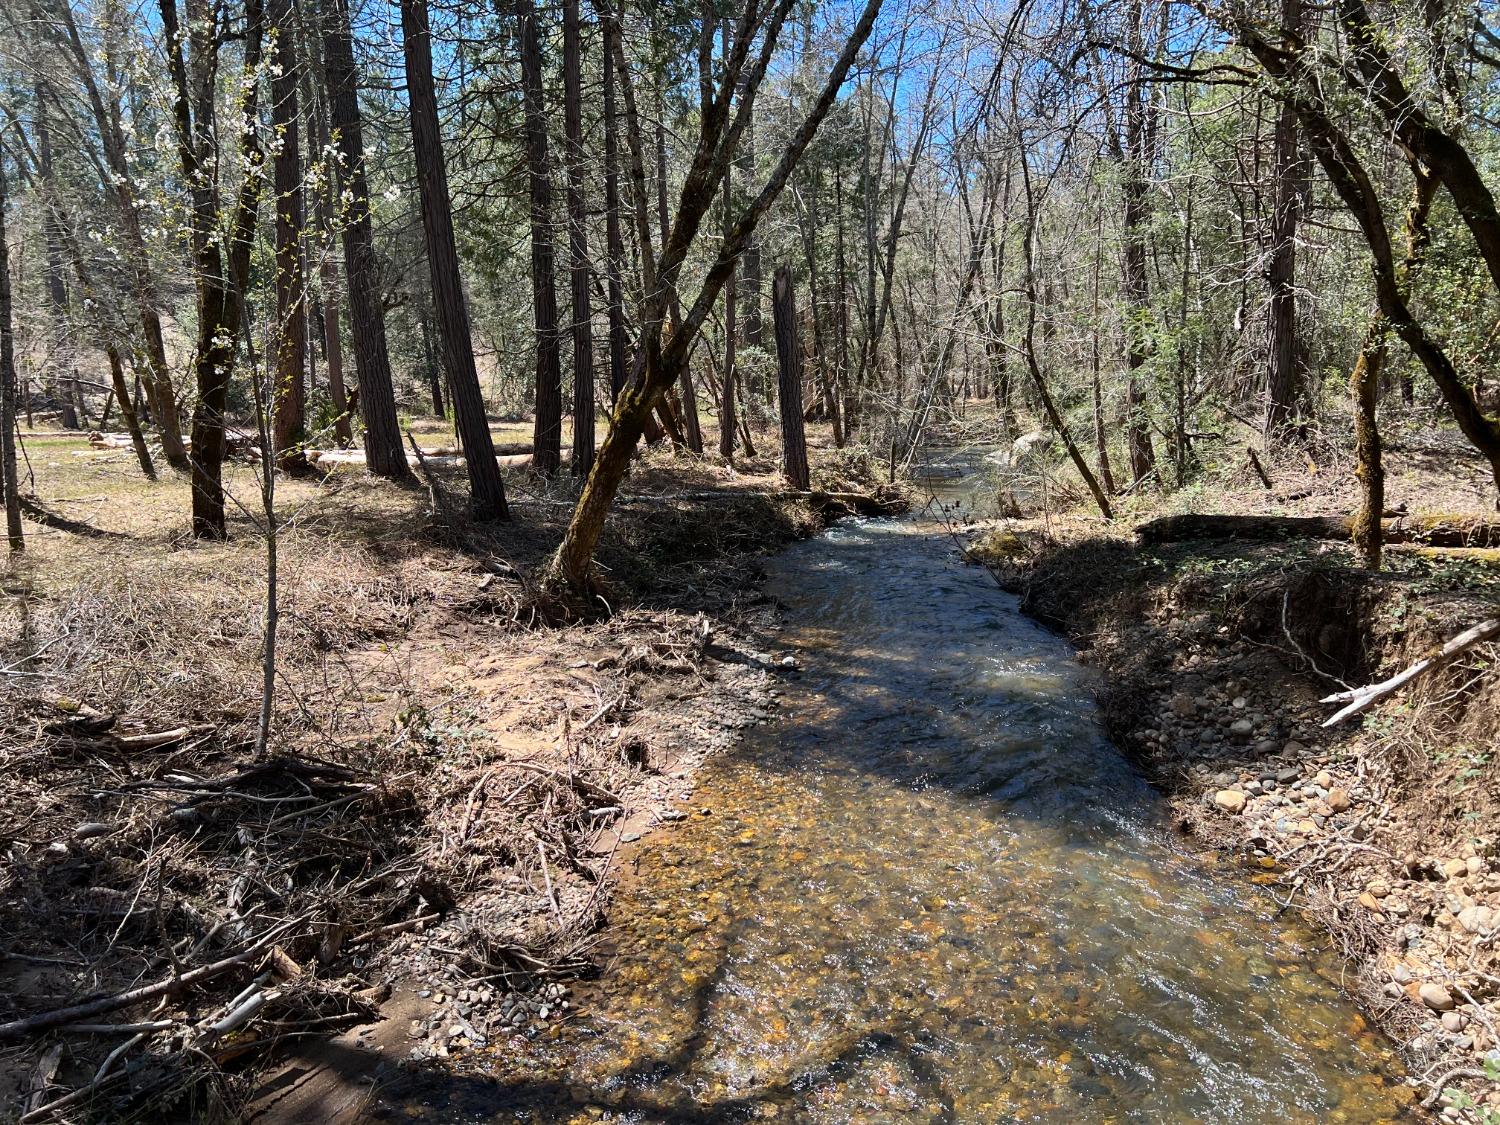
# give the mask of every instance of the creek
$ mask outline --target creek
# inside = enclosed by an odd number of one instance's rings
[[[1090,676],[1066,643],[1028,620],[982,569],[965,565],[942,524],[921,514],[899,520],[846,522],[772,561],[770,589],[786,608],[782,643],[799,667],[783,684],[780,710],[700,776],[693,816],[646,839],[612,912],[617,920],[605,976],[586,1010],[558,1040],[492,1059],[486,1106],[466,1105],[475,1118],[529,1120],[885,1122],[1369,1122],[1401,1119],[1400,1070],[1338,987],[1339,965],[1232,862],[1212,863],[1172,830],[1166,805],[1100,730]],[[934,482],[943,501],[972,502],[977,477]]]

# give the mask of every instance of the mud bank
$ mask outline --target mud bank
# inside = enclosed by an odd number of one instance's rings
[[[1283,909],[1299,909],[1323,929],[1348,966],[1347,984],[1379,1027],[1403,1048],[1423,1102],[1447,1119],[1490,1123],[1500,1115],[1500,873],[1496,829],[1500,805],[1500,684],[1494,672],[1497,646],[1479,647],[1453,665],[1415,683],[1376,710],[1327,730],[1320,724],[1335,711],[1321,696],[1388,677],[1462,630],[1496,613],[1500,570],[1483,563],[1392,549],[1385,573],[1362,572],[1342,544],[1186,542],[1147,548],[1099,531],[1012,521],[972,537],[971,554],[1021,597],[1024,611],[1073,639],[1085,660],[1104,672],[1103,709],[1111,735],[1173,802],[1179,828],[1274,892]]]

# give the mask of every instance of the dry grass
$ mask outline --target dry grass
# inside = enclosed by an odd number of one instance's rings
[[[707,660],[708,643],[749,648],[735,633],[760,555],[821,526],[809,507],[780,498],[769,459],[735,473],[653,452],[634,469],[601,551],[617,613],[605,622],[544,629],[526,612],[528,579],[560,537],[577,484],[512,473],[513,525],[478,527],[456,517],[463,480],[449,470],[439,483],[452,507],[434,514],[426,486],[396,488],[352,470],[277,484],[282,611],[273,755],[252,761],[263,630],[265,560],[254,471],[232,466],[226,484],[239,502],[226,544],[191,539],[187,487],[180,477],[144,482],[128,452],[93,452],[77,436],[28,437],[35,491],[44,508],[95,529],[86,536],[29,524],[25,561],[7,577],[0,619],[0,768],[11,784],[0,798],[0,925],[20,959],[0,960],[7,983],[0,1021],[229,956],[284,924],[264,1015],[202,1054],[230,1067],[284,1036],[362,1018],[370,1007],[360,988],[430,969],[503,979],[516,988],[582,965],[605,903],[613,845],[632,823],[644,827],[673,792],[665,779],[731,740],[740,714],[764,693],[765,673]],[[224,1098],[230,1089],[182,1062],[183,1048],[260,967],[259,959],[173,998],[161,1012],[174,1026],[142,1044],[94,1109],[111,1118],[154,1111],[164,1097]],[[113,1042],[66,1037],[62,1084],[82,1083]],[[0,1050],[0,1071],[24,1088],[48,1036]]]

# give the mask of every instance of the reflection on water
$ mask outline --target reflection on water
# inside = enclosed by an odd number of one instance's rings
[[[649,840],[615,913],[622,922],[611,966],[589,1011],[560,1042],[498,1051],[487,1062],[510,1103],[487,1107],[491,1119],[824,1122],[1385,1121],[1400,1117],[1400,1089],[1381,1046],[1269,906],[1232,877],[1212,873],[1170,836],[1161,803],[1099,733],[1086,676],[1063,643],[1026,621],[983,572],[962,566],[941,528],[920,521],[849,523],[790,551],[774,565],[773,589],[787,605],[786,640],[804,671],[786,687],[784,714],[707,772],[695,803],[713,810]]]

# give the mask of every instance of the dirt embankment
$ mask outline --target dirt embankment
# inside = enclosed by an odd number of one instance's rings
[[[781,495],[772,465],[738,475],[651,455],[632,475],[601,549],[612,613],[558,628],[532,613],[528,580],[556,542],[570,509],[569,483],[513,479],[514,524],[487,528],[462,523],[424,487],[400,491],[346,471],[281,487],[281,642],[272,751],[256,758],[265,548],[246,503],[226,545],[195,544],[186,534],[186,487],[138,480],[126,455],[61,438],[33,444],[41,503],[90,533],[33,525],[27,568],[8,579],[0,644],[0,765],[8,784],[0,799],[0,1116],[25,1120],[219,1118],[242,1112],[253,1089],[268,1120],[357,1113],[379,1066],[446,1055],[512,1035],[552,1034],[568,1012],[568,980],[591,971],[590,945],[607,915],[616,849],[668,818],[697,765],[768,714],[779,667],[759,636],[769,611],[757,592],[760,557],[821,527],[839,508]],[[828,453],[818,484],[831,492],[866,486],[866,466]],[[318,1062],[265,1077],[266,1061],[333,1035]],[[230,488],[254,495],[247,471]]]
[[[1112,735],[1173,800],[1181,829],[1245,858],[1252,878],[1323,926],[1351,963],[1351,984],[1380,1025],[1406,1049],[1413,1074],[1446,1117],[1490,1123],[1500,1115],[1500,681],[1494,669],[1500,645],[1480,645],[1363,716],[1326,730],[1321,724],[1337,709],[1319,698],[1391,676],[1450,637],[1500,611],[1500,567],[1464,555],[1391,550],[1384,573],[1362,571],[1344,544],[1298,540],[1247,542],[1205,540],[1140,546],[1125,533],[1013,522],[978,537],[975,553],[1022,597],[1025,611],[1069,635],[1106,675],[1104,713]]]

